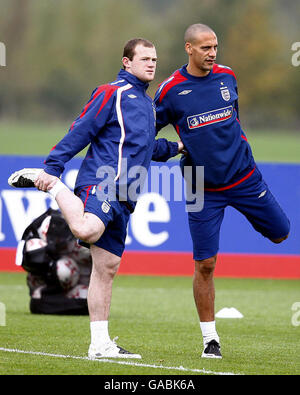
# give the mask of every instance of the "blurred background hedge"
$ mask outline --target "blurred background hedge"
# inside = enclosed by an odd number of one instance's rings
[[[190,24],[200,22],[210,25],[218,35],[219,45],[218,62],[232,67],[238,77],[241,119],[245,127],[299,131],[300,105],[299,97],[300,87],[300,68],[292,65],[292,43],[300,40],[299,30],[300,2],[290,0],[118,0],[0,0],[0,41],[6,44],[6,67],[0,67],[0,120],[13,120],[35,122],[72,120],[78,114],[96,86],[113,80],[120,68],[123,45],[129,38],[144,37],[155,43],[159,57],[157,75],[149,90],[152,97],[158,84],[175,70],[187,61],[183,40],[184,31]]]

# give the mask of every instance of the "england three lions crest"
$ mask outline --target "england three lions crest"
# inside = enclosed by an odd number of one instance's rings
[[[229,101],[230,99],[231,98],[229,89],[225,86],[222,86],[220,89],[220,90],[222,97],[225,101]]]

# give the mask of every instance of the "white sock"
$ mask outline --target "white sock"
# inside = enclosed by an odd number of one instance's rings
[[[57,194],[63,189],[68,187],[59,179],[58,179],[54,186],[47,192],[55,199]]]
[[[216,331],[216,326],[215,321],[210,321],[212,322],[200,322],[200,326],[202,333],[203,338],[203,342],[204,346],[212,340],[216,340],[218,343],[220,342],[219,337]]]
[[[91,340],[91,344],[102,344],[111,341],[108,331],[108,321],[92,321],[94,322],[90,322]]]

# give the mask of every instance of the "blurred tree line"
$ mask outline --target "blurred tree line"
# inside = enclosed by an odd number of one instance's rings
[[[291,48],[292,43],[300,40],[299,30],[300,2],[290,0],[89,0],[0,0],[0,41],[6,44],[6,67],[0,67],[0,119],[15,119],[23,121],[49,121],[70,120],[76,117],[96,86],[113,80],[121,67],[122,48],[127,40],[134,37],[145,37],[155,43],[159,59],[156,78],[148,92],[153,96],[158,84],[179,67],[187,62],[183,40],[184,31],[191,24],[200,22],[210,25],[218,35],[219,49],[217,62],[232,67],[238,79],[241,118],[244,125],[251,128],[288,129],[299,130],[300,102],[298,98],[300,89],[300,67],[294,67],[291,62],[292,53]]]

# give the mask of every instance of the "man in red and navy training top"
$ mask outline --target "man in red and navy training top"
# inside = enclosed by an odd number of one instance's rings
[[[189,225],[193,244],[193,254],[195,262],[195,269],[193,283],[194,297],[202,331],[204,350],[201,357],[221,358],[220,340],[215,327],[214,304],[215,293],[213,277],[219,246],[219,236],[225,208],[230,205],[245,215],[255,230],[275,243],[280,243],[288,237],[290,225],[288,219],[266,185],[254,160],[250,146],[239,119],[238,96],[236,77],[231,67],[215,64],[218,44],[217,37],[211,28],[202,24],[193,24],[185,31],[185,48],[189,60],[188,64],[176,71],[160,85],[155,97],[157,113],[157,131],[172,123],[188,153],[180,159],[183,174],[185,166],[204,166],[204,205],[202,210],[188,212]],[[197,179],[192,179],[193,188],[197,188]]]

